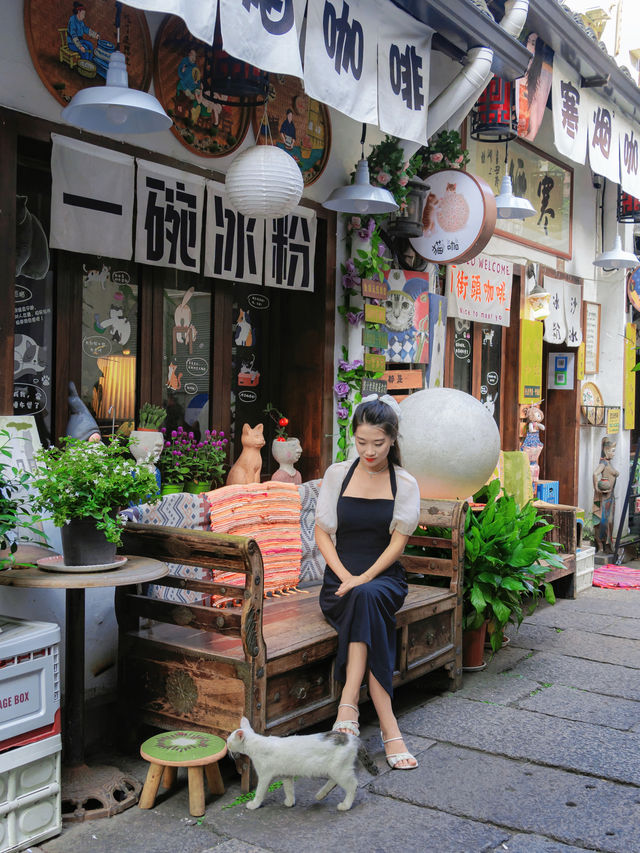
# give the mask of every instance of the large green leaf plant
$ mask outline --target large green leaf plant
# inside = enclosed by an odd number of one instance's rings
[[[469,511],[466,519],[463,600],[463,629],[479,628],[486,620],[492,649],[496,651],[502,646],[504,627],[510,621],[519,627],[527,610],[532,613],[543,594],[548,603],[555,604],[555,595],[551,584],[544,579],[553,568],[562,566],[555,545],[542,538],[554,528],[540,518],[534,506],[530,502],[521,508],[512,495],[499,495],[500,483],[495,479],[486,490],[486,505],[479,513]]]

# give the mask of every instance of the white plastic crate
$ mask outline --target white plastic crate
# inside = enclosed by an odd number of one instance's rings
[[[0,755],[0,853],[12,853],[61,833],[61,738],[59,734],[27,745],[10,750]]]
[[[3,748],[3,743],[23,734],[53,723],[56,713],[60,706],[60,668],[59,653],[60,629],[58,624],[19,619],[0,615],[0,752]]]
[[[594,568],[595,548],[591,546],[576,549],[576,564],[575,591],[576,595],[592,586]]]

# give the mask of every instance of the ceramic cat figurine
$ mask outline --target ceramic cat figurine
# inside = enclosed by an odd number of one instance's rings
[[[253,483],[259,483],[262,461],[260,450],[265,444],[263,433],[263,424],[259,424],[252,428],[246,422],[243,427],[241,439],[243,449],[239,457],[229,471],[225,485],[233,485]]]
[[[265,737],[254,732],[248,720],[242,716],[240,728],[231,733],[227,740],[228,749],[231,754],[244,754],[250,758],[259,777],[254,799],[245,805],[250,809],[259,808],[272,780],[282,778],[285,795],[284,804],[289,807],[295,805],[294,777],[317,778],[328,778],[327,782],[316,794],[316,800],[323,799],[334,787],[339,786],[345,791],[345,797],[336,807],[343,812],[351,808],[357,788],[355,765],[356,757],[372,775],[377,775],[378,770],[359,740],[353,736],[342,732],[331,732],[300,736],[279,737],[275,736]]]

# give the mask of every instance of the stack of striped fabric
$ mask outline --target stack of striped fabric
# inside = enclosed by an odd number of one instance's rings
[[[285,592],[298,584],[300,577],[302,547],[300,529],[301,499],[297,488],[294,484],[271,482],[226,486],[209,492],[207,496],[210,506],[210,525],[213,532],[247,536],[255,539],[260,547],[264,565],[264,593]],[[242,585],[245,577],[236,573],[215,571],[215,581],[231,585]],[[224,604],[225,600],[215,600],[217,606]]]

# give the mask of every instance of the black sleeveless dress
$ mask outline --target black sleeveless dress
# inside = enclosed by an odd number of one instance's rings
[[[395,662],[396,636],[395,615],[402,605],[408,591],[404,569],[397,561],[374,579],[351,590],[340,598],[335,593],[341,582],[335,573],[327,566],[319,599],[320,606],[325,617],[338,633],[338,649],[335,667],[335,679],[343,684],[346,679],[346,665],[349,642],[365,642],[368,648],[368,666],[379,683],[392,696],[392,679]],[[355,460],[342,484],[337,506],[336,550],[343,564],[352,575],[360,575],[368,569],[388,546],[391,538],[389,530],[394,510],[394,499],[372,499],[343,496],[359,460]],[[388,469],[392,494],[395,500],[397,487],[394,467],[390,464]]]

